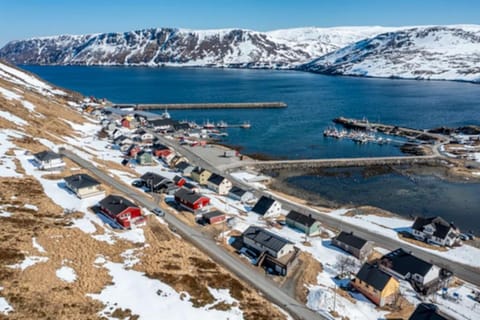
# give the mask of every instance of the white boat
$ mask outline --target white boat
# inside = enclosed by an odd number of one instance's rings
[[[250,128],[251,126],[250,122],[246,121],[244,122],[240,125],[241,128],[246,129]]]
[[[219,121],[216,126],[221,129],[228,128],[228,124],[224,121]]]
[[[208,119],[203,125],[203,128],[208,129],[213,129],[215,128],[215,124],[210,122],[209,121]]]

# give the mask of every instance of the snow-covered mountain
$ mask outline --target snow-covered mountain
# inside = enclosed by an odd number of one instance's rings
[[[362,40],[330,53],[300,67],[303,70],[327,74],[334,74],[360,76],[426,79],[459,80],[465,81],[480,82],[480,26],[465,25],[463,26],[442,26],[420,27],[385,33],[366,39]]]
[[[0,50],[0,57],[16,64],[81,65],[140,65],[159,66],[163,65],[266,68],[289,68],[306,62],[359,40],[396,29],[379,27],[356,27],[316,28],[312,27],[261,32],[241,29],[195,30],[165,28],[144,30],[121,33],[108,33],[76,36],[66,35],[37,38],[21,41],[12,41]]]

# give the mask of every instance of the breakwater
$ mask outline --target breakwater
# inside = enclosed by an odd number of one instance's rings
[[[122,108],[132,108],[136,110],[148,110],[163,109],[178,110],[201,109],[267,109],[286,108],[287,104],[283,102],[243,102],[239,103],[190,103],[148,104],[117,104],[113,107]]]

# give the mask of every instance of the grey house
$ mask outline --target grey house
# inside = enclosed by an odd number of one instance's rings
[[[96,180],[90,176],[86,174],[77,174],[64,178],[66,186],[71,190],[81,199],[98,195],[103,195],[104,193],[100,188],[100,183]]]
[[[308,216],[292,210],[288,214],[286,217],[286,223],[289,227],[303,231],[307,236],[311,236],[316,235],[320,233],[320,222],[316,220],[310,215]]]
[[[373,250],[373,243],[355,235],[351,232],[349,233],[342,231],[336,237],[332,238],[332,245],[340,248],[350,253],[357,258],[362,261],[366,259]]]

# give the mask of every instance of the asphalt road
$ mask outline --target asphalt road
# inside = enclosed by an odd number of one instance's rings
[[[199,231],[184,224],[171,215],[167,213],[164,218],[172,230],[174,230],[208,255],[215,261],[258,290],[271,301],[287,311],[290,315],[296,319],[329,319],[328,314],[323,316],[309,309],[304,305],[291,297],[263,274],[245,265],[236,257],[232,255],[216,244],[214,240],[206,236]],[[151,209],[155,208],[156,204],[146,196],[133,191],[130,187],[120,184],[111,177],[104,171],[99,169],[86,160],[80,157],[68,150],[63,149],[59,152],[79,165],[88,170],[100,180],[104,183],[112,187],[133,200],[138,204]],[[183,155],[188,157],[188,153]]]
[[[362,238],[373,241],[379,246],[383,247],[389,250],[394,250],[398,248],[402,248],[413,253],[413,254],[422,259],[443,268],[453,271],[456,276],[466,281],[474,284],[480,287],[480,269],[457,262],[426,251],[403,241],[378,234],[365,229],[360,226],[349,223],[330,216],[327,214],[322,214],[305,206],[295,203],[283,198],[278,198],[263,190],[252,190],[257,197],[264,195],[271,197],[282,203],[283,208],[290,210],[295,210],[302,213],[309,214],[321,222],[332,227],[349,232],[351,231]],[[251,186],[235,179],[226,172],[219,172],[219,169],[213,167],[203,159],[202,159],[191,150],[180,145],[174,141],[167,139],[162,136],[156,135],[161,141],[180,152],[191,161],[196,164],[203,167],[207,170],[223,174],[235,182],[235,184],[251,191]],[[438,150],[438,146],[435,146],[434,150]],[[438,156],[436,152],[432,157]]]

